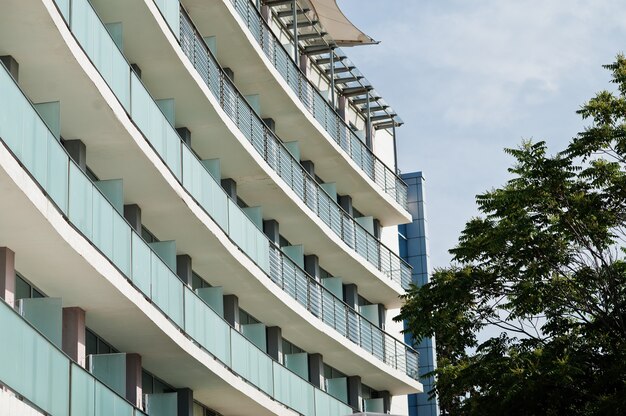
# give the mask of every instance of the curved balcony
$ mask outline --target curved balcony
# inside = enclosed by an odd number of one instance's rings
[[[117,340],[123,332],[126,339],[118,344],[144,356],[148,365],[159,367],[158,358],[165,362],[160,370],[181,385],[191,387],[201,397],[209,397],[211,388],[220,389],[221,400],[211,397],[211,402],[234,412],[247,407],[252,413],[294,415],[292,411],[309,416],[341,416],[351,413],[351,409],[275,361],[234,329],[181,281],[158,254],[150,248],[118,212],[114,203],[110,202],[72,160],[23,95],[5,70],[0,70],[0,182],[6,197],[0,203],[3,212],[16,212],[6,207],[20,206],[20,214],[11,219],[4,217],[0,218],[4,241],[17,248],[22,263],[37,280],[52,293],[63,296],[69,304],[83,307],[87,310],[96,328],[101,328]],[[202,362],[210,372],[188,371],[198,355],[202,351]],[[32,246],[32,237],[26,230],[37,233],[40,241],[48,244],[62,240],[65,244]],[[224,397],[241,402],[242,407],[225,402]],[[115,322],[110,321],[112,316],[125,317]],[[218,378],[206,383],[209,374]],[[172,343],[177,344],[175,350],[172,355]],[[171,339],[164,341],[163,332]],[[178,337],[182,332],[185,342]],[[276,407],[275,400],[283,405]],[[42,271],[42,265],[50,266]]]
[[[333,172],[334,178],[344,174],[352,179],[347,190],[354,193],[355,202],[365,210],[375,212],[386,226],[409,221],[406,209],[406,184],[363,143],[302,72],[265,22],[253,3],[248,0],[224,0],[217,2],[205,2],[201,0],[183,0],[184,5],[196,23],[199,30],[204,36],[217,35],[218,53],[222,65],[231,67],[235,71],[238,85],[251,93],[257,91],[267,100],[261,105],[271,111],[267,115],[276,119],[280,137],[301,137],[304,150],[316,156],[322,171]],[[376,193],[367,195],[354,174],[362,178]],[[347,163],[351,168],[347,171],[343,170],[336,164]],[[331,153],[326,153],[326,142],[333,149]],[[377,212],[381,206],[386,206],[387,212]],[[376,194],[384,194],[385,198],[373,198]]]
[[[170,170],[188,190],[189,195],[222,226],[224,231],[275,282],[294,299],[343,335],[359,345],[389,365],[414,375],[417,356],[403,344],[379,330],[336,298],[328,293],[277,249],[271,245],[251,223],[244,227],[244,234],[251,233],[252,240],[243,236],[240,224],[246,220],[245,215],[223,195],[219,196],[222,191],[193,153],[178,138],[136,77],[130,76],[130,69],[120,53],[114,47],[102,56],[103,50],[93,49],[93,45],[105,45],[103,34],[108,37],[107,33],[102,27],[98,36],[97,27],[100,23],[91,9],[87,9],[86,0],[72,3],[83,5],[82,13],[92,13],[90,18],[83,21],[78,8],[73,8],[75,22],[80,22],[78,39],[91,39],[84,49],[88,53],[95,53],[93,62],[102,69],[104,78],[108,80],[120,103],[132,114],[138,111],[144,115],[149,114],[153,124],[147,130],[146,138]],[[130,163],[121,160],[115,161],[110,158],[120,159],[120,155],[131,155],[130,149],[109,149],[110,154],[105,159],[113,175],[128,172],[124,177],[134,175],[143,177],[137,182],[130,181],[130,189],[144,188],[157,189],[152,186],[143,186],[146,180],[144,174],[137,175],[143,168],[127,170]],[[93,116],[76,117],[90,127],[87,131],[107,130],[108,115],[100,122]],[[70,111],[83,116],[80,94],[68,95],[64,101],[75,104]],[[32,73],[26,72],[26,79],[36,83],[38,79],[36,71]],[[118,141],[112,131],[107,131],[109,146]],[[89,144],[96,146],[103,142],[96,135]],[[145,120],[140,117],[135,120],[140,126],[146,128]],[[198,237],[192,237],[192,246],[199,245]],[[151,196],[145,195],[141,198],[154,198],[154,192],[150,192]],[[75,126],[69,129],[80,136],[80,130],[74,130]],[[221,281],[225,286],[234,284],[230,281]],[[217,201],[222,201],[225,205],[212,205]],[[155,129],[165,136],[155,136]],[[66,75],[75,82],[78,77]],[[36,89],[41,93],[43,88],[40,84]],[[102,107],[101,103],[94,103],[94,107]],[[97,59],[107,55],[108,60]],[[217,267],[209,262],[208,268]],[[153,203],[165,204],[164,200]],[[58,71],[67,71],[53,66]],[[269,252],[262,249],[263,243]],[[80,91],[89,89],[81,86]],[[106,114],[97,113],[100,118]],[[182,162],[178,158],[182,154]],[[251,291],[258,294],[257,289]],[[134,160],[132,156],[127,161]]]

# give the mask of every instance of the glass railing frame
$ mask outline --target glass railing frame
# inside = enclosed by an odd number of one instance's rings
[[[386,164],[375,155],[371,149],[356,136],[354,132],[333,106],[322,95],[318,89],[308,77],[304,74],[299,66],[293,59],[293,55],[287,51],[282,43],[251,0],[230,0],[231,4],[245,24],[250,33],[267,58],[296,95],[302,104],[330,136],[348,155],[371,180],[384,192],[392,197],[402,208],[407,209],[407,196],[408,188],[405,182]],[[298,77],[298,89],[294,88],[278,68],[275,57],[270,56],[270,50],[266,50],[263,33],[270,33],[272,45],[271,49],[281,48],[291,64],[287,71],[295,71]],[[325,110],[330,111],[334,118],[331,124],[337,126],[341,125],[351,136],[347,150],[342,144],[342,136],[338,130],[336,140],[327,124],[319,121],[315,113],[315,106],[316,98],[325,104]],[[372,173],[368,173],[351,152],[352,143],[360,143],[359,155],[364,151],[373,159]],[[252,31],[249,13],[253,10],[263,28],[259,28],[259,38]],[[302,83],[306,83],[310,92],[315,95],[309,101],[314,104],[311,108],[304,98]],[[376,162],[380,163],[383,174],[383,186],[376,181]],[[392,175],[394,186],[387,187],[387,175]],[[245,2],[246,16],[238,7],[241,2]],[[394,194],[389,192],[395,190]]]
[[[110,206],[111,212],[118,216],[127,227],[130,232],[129,239],[129,270],[133,270],[133,244],[132,246],[133,235],[137,236],[155,256],[158,262],[167,269],[182,287],[181,293],[182,303],[181,305],[183,326],[186,324],[185,309],[185,288],[206,305],[206,302],[200,297],[186,284],[180,278],[159,256],[143,239],[139,233],[137,233],[123,215],[116,210],[113,204],[107,197],[95,184],[80,168],[74,161],[59,140],[58,145],[68,162],[67,169],[67,213],[60,207],[48,193],[42,184],[35,178],[31,172],[8,146],[3,139],[0,138],[3,146],[7,149],[44,194],[66,220],[68,224],[72,227],[95,249],[105,258],[109,261],[112,266],[140,293],[145,297],[150,300],[151,304],[173,325],[191,341],[195,344],[200,344],[186,332],[185,328],[180,326],[169,314],[153,301],[153,294],[147,294],[140,288],[135,283],[134,279],[130,277],[105,253],[70,219],[71,213],[71,175],[72,165],[84,178],[91,186]],[[252,346],[260,351],[261,353],[270,358],[271,362],[275,363],[285,369],[288,373],[292,374],[307,383],[313,387],[314,397],[317,390],[323,391],[282,364],[275,360],[264,351],[255,346],[252,341],[248,340]],[[49,127],[41,118],[36,111],[32,102],[24,93],[20,87],[7,71],[7,76],[9,76],[18,90],[28,102],[35,116],[39,118],[49,133],[52,134]],[[231,366],[224,362],[205,348],[206,351],[226,368],[254,387],[260,389],[259,387],[242,375],[233,370]],[[232,331],[236,331],[237,334],[247,339],[243,334],[231,327],[225,319],[216,314],[222,322],[228,326],[230,339],[232,340]],[[274,371],[272,374],[272,386],[274,385],[275,379]],[[287,407],[291,408],[288,404],[280,402]],[[265,393],[274,400],[274,396]]]
[[[137,407],[127,399],[112,389],[96,375],[92,373],[75,361],[61,348],[54,344],[49,338],[22,315],[4,299],[0,296],[0,302],[15,315],[21,319],[28,327],[34,331],[53,349],[62,355],[67,361],[67,370],[70,375],[69,379],[70,383],[68,390],[69,394],[67,398],[68,400],[68,409],[70,414],[74,414],[71,411],[71,379],[72,364],[89,374],[95,380],[107,389],[111,393],[118,398],[122,400],[132,407],[134,416],[147,416],[143,409]],[[46,410],[41,408],[27,397],[7,384],[0,380],[0,385],[4,385],[11,391],[26,399],[28,405],[38,411],[46,413]],[[50,201],[59,209],[51,198],[46,198]],[[23,169],[30,175],[29,169]],[[38,186],[40,184],[33,178],[32,178]],[[2,145],[6,146],[1,137]],[[15,159],[19,161],[14,155]]]
[[[253,137],[254,123],[250,123],[251,139],[246,138],[269,166],[298,197],[308,209],[318,218],[353,251],[395,283],[404,289],[408,290],[410,282],[411,266],[361,225],[340,206],[320,185],[313,176],[302,167],[299,162],[284,145],[283,141],[267,127],[261,118],[226,74],[197,29],[189,14],[181,3],[180,37],[177,38],[178,45],[199,74],[197,66],[185,52],[186,48],[182,43],[185,24],[189,25],[195,39],[199,39],[206,54],[219,70],[219,97],[216,97],[209,81],[203,79],[214,97],[218,100],[222,109],[236,125],[239,118],[238,110],[228,112],[224,98],[225,86],[245,105],[250,113],[250,118],[255,117],[262,129],[263,153],[256,147]],[[281,155],[286,155],[290,164],[291,169],[289,175],[293,178],[295,166],[305,185],[302,195],[281,175]],[[319,194],[328,199],[329,209],[333,208],[340,216],[339,230],[334,228],[330,219],[326,222],[320,213],[315,211],[309,204],[319,207]],[[268,151],[269,140],[273,140],[282,150],[282,154],[278,154],[278,162],[276,168],[272,165]],[[365,254],[359,251],[357,244],[357,237],[359,233],[365,236]],[[307,182],[313,184],[315,191],[315,198],[307,198]],[[345,230],[351,229],[353,235],[344,235]],[[397,263],[399,268],[392,268],[392,263]],[[372,244],[377,248],[370,253]],[[384,268],[384,263],[388,263],[389,268]],[[246,136],[239,126],[236,127]],[[230,113],[235,113],[232,119]],[[169,30],[173,32],[168,23]]]
[[[326,293],[334,299],[333,308],[338,302],[344,309],[346,316],[352,313],[358,316],[358,326],[357,331],[359,334],[359,340],[350,339],[346,334],[344,337],[349,339],[354,343],[379,359],[386,364],[394,368],[403,372],[413,378],[412,374],[414,374],[416,370],[409,371],[405,366],[405,369],[398,368],[398,360],[400,356],[398,353],[398,345],[404,350],[405,355],[414,355],[418,358],[419,354],[412,348],[386,332],[370,321],[348,305],[340,298],[336,296],[317,281],[291,259],[283,253],[279,246],[269,239],[257,225],[252,223],[263,235],[270,245],[269,251],[271,256],[272,250],[277,251],[282,257],[283,261],[289,262],[293,268],[297,270],[307,278],[307,293],[310,293],[311,285],[318,287],[321,291]],[[131,120],[146,142],[152,149],[170,172],[174,178],[194,201],[213,221],[224,233],[234,245],[238,245],[231,237],[229,231],[224,229],[219,222],[214,220],[213,217],[205,208],[187,189],[183,184],[183,153],[181,150],[180,165],[180,179],[163,158],[159,151],[155,149],[152,142],[146,137],[144,133],[135,123],[130,113],[132,106],[132,81],[133,71],[130,63],[118,45],[114,42],[115,45],[128,66],[130,79],[129,84],[129,107],[127,110],[109,85],[109,87],[118,101],[126,110],[129,120]],[[386,346],[388,340],[393,342],[395,354],[391,355],[396,364],[389,363],[382,357],[377,357],[373,350],[368,350],[363,344],[361,338],[363,331],[363,325],[361,322],[365,323],[367,331],[371,333],[379,332]],[[198,157],[189,144],[185,142],[165,115],[161,107],[157,105],[155,100],[150,93],[141,79],[135,75],[137,79],[150,97],[159,111],[178,139],[181,146],[186,146],[190,153],[194,155],[202,168],[206,170],[210,177],[219,185],[215,179],[201,162]],[[313,315],[327,324],[323,319],[323,310],[320,310],[319,316],[313,311],[309,301],[306,305],[302,305]],[[259,267],[270,281],[276,283],[269,271],[265,271],[259,264]],[[134,230],[128,221],[122,216],[123,219],[130,228],[141,240],[145,242],[140,234]],[[171,273],[178,277],[176,272],[155,253]],[[93,11],[104,28],[105,26],[96,10],[91,6]],[[245,250],[241,249],[244,255],[256,264],[256,262]],[[99,188],[94,186],[100,194],[110,203],[112,203],[107,196],[101,192]],[[179,325],[164,311],[162,311],[166,317],[176,325]],[[91,57],[84,51],[85,55],[89,58],[92,65],[99,71],[95,63],[91,61]],[[345,332],[348,333],[349,329],[348,321],[346,318],[346,327]],[[238,205],[237,207],[246,218],[249,218]],[[280,280],[284,280],[285,276],[284,273],[281,273]],[[131,281],[131,282],[140,292],[142,290]],[[333,329],[342,334],[334,325]],[[295,296],[291,296],[297,301],[297,291]],[[283,285],[281,289],[288,294]],[[70,158],[70,164],[75,162]],[[68,196],[68,210],[69,208],[69,194]],[[72,0],[70,7],[74,4]],[[80,42],[76,39],[77,42],[80,46]],[[228,219],[226,223],[231,223]],[[272,268],[269,264],[267,268]],[[75,228],[82,233],[76,226]],[[120,273],[124,273],[121,269]],[[161,309],[155,304],[157,308]],[[107,80],[104,81],[108,84]]]

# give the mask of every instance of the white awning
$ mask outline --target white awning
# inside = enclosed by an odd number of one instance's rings
[[[309,0],[320,24],[323,28],[338,46],[351,46],[375,44],[379,43],[364,33],[351,23],[339,8],[336,0]]]

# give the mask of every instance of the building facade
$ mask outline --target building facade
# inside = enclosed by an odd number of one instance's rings
[[[412,266],[412,281],[416,286],[421,286],[429,282],[430,274],[430,268],[428,234],[425,193],[424,189],[425,179],[421,172],[404,173],[401,178],[408,184],[408,207],[413,219],[411,223],[398,225],[399,235],[400,253],[403,259]],[[432,376],[425,375],[435,370],[437,365],[435,346],[435,337],[421,339],[416,348],[420,355],[419,366],[420,381],[423,385],[423,392],[409,395],[409,416],[436,416],[440,415],[437,397],[431,399],[429,393],[433,387],[434,380]],[[405,341],[410,344],[414,342],[410,334],[405,334]]]
[[[372,41],[355,28],[340,32],[334,25],[335,2],[323,0],[0,0],[0,299],[0,415],[187,416],[232,415],[341,416],[360,412],[408,415],[407,394],[424,391],[418,375],[418,352],[402,341],[401,325],[393,322],[412,276],[411,266],[400,257],[396,226],[411,221],[406,184],[396,173],[395,128],[403,123],[338,47]]]

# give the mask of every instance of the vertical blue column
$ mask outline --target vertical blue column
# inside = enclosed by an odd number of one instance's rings
[[[412,274],[412,282],[419,287],[429,282],[429,256],[427,226],[425,207],[424,186],[425,180],[421,172],[402,174],[402,179],[408,184],[408,209],[412,216],[412,223],[399,225],[399,241],[401,257],[413,267]],[[409,395],[409,416],[439,416],[439,409],[437,399],[430,400],[428,392],[433,389],[434,377],[423,377],[423,375],[432,371],[436,368],[435,338],[425,338],[420,341],[416,348],[420,354],[419,361],[419,369],[420,381],[424,387],[424,393]],[[404,339],[409,345],[412,341],[408,333]]]

